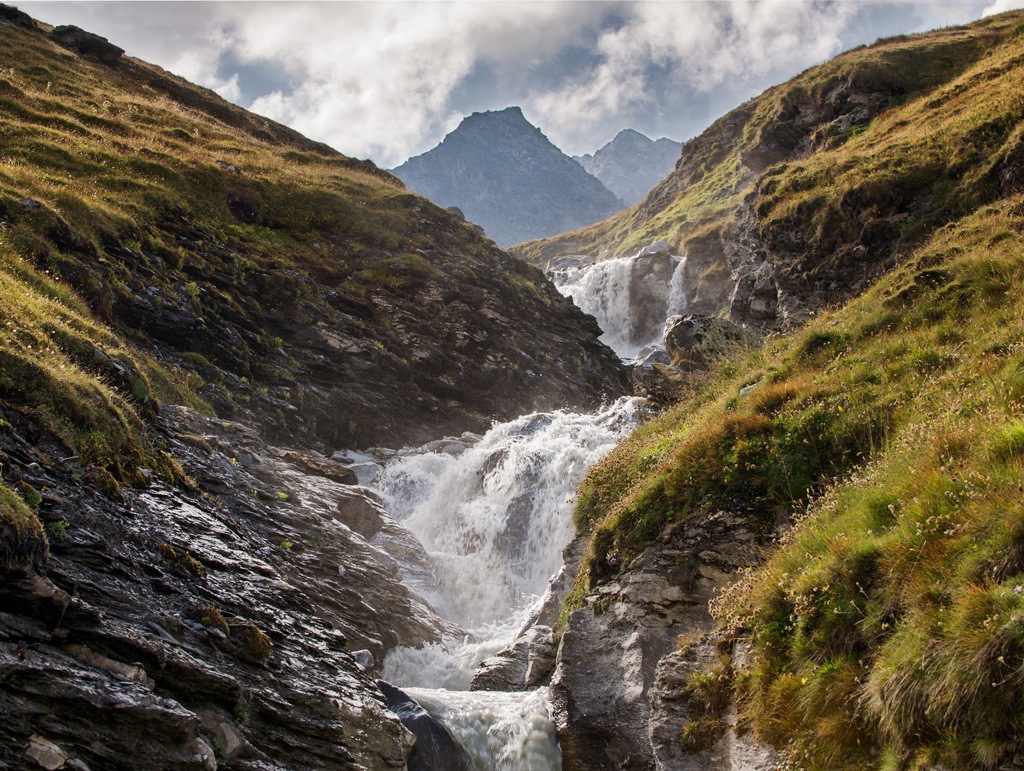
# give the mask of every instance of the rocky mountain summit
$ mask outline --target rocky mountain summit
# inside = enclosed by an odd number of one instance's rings
[[[475,113],[469,116],[434,149],[410,159],[393,170],[409,187],[442,207],[457,206],[467,219],[483,227],[487,235],[503,246],[559,233],[601,220],[622,209],[623,203],[596,178],[588,173],[551,143],[540,130],[528,122],[519,107],[510,107],[503,110]]]
[[[605,145],[593,153],[574,157],[586,171],[596,177],[628,206],[632,206],[641,200],[662,180],[671,172],[680,156],[681,143],[664,137],[654,140],[632,129],[624,129]]]

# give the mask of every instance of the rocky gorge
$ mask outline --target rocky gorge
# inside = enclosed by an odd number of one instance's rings
[[[676,170],[635,209],[596,227],[520,248],[554,279],[498,249],[462,220],[405,191],[391,175],[323,148],[78,33],[50,31],[2,5],[0,35],[35,67],[0,72],[11,151],[34,167],[0,166],[0,411],[0,763],[19,768],[695,769],[1016,767],[1020,749],[1021,459],[1024,455],[1020,161],[1022,19],[1016,14],[856,50],[742,106],[686,145]],[[103,178],[105,207],[52,180],[99,160],[123,176]],[[117,137],[119,161],[103,155],[108,131]]]

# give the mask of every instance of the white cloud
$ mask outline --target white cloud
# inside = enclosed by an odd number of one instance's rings
[[[1024,8],[1024,0],[997,0],[984,9],[982,15],[987,16],[993,15],[1007,11]]]
[[[581,122],[613,121],[623,112],[656,105],[673,91],[683,94],[708,93],[724,87],[737,90],[746,84],[767,86],[766,76],[780,70],[798,70],[840,51],[842,31],[857,11],[856,3],[750,2],[639,3],[629,7],[630,15],[624,26],[603,33],[595,45],[601,60],[592,74],[565,82],[556,90],[533,94],[529,104],[556,138],[569,137]]]
[[[628,2],[99,2],[20,2],[25,11],[54,24],[72,23],[104,35],[133,55],[147,59],[346,153],[391,166],[436,144],[467,112],[521,104],[528,118],[570,153],[590,152],[626,126],[686,139],[742,100],[849,46],[882,35],[976,18],[986,1],[992,13],[1024,0],[993,0],[920,3],[801,0],[741,0]]]
[[[452,94],[482,61],[501,67],[521,57],[538,56],[546,47],[553,52],[566,29],[562,17],[585,22],[595,10],[548,3],[340,3],[334,4],[265,3],[228,8],[232,54],[242,63],[275,62],[287,72],[294,87],[277,89],[254,100],[251,109],[329,143],[348,154],[371,157],[390,166],[423,149],[424,136],[436,141],[462,117],[451,105]]]

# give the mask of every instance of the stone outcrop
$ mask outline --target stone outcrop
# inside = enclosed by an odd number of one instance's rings
[[[50,38],[62,46],[78,53],[84,57],[95,60],[106,65],[115,65],[120,59],[124,53],[123,49],[109,42],[106,38],[86,31],[74,25],[62,25],[54,28],[50,33]]]
[[[685,316],[678,315],[670,317],[666,322],[663,342],[666,353],[678,367],[688,370],[706,369],[712,362],[726,355],[732,347],[745,343],[750,343],[757,339],[757,334],[726,319],[689,314]]]
[[[703,718],[687,686],[690,677],[697,673],[718,672],[722,667],[722,659],[726,657],[729,670],[743,671],[748,665],[749,639],[734,644],[730,653],[723,653],[720,637],[713,633],[681,650],[674,651],[659,661],[652,691],[652,718],[649,726],[656,771],[773,771],[779,767],[777,754],[772,747],[757,741],[746,726],[740,725],[734,700],[729,702],[719,720],[717,730],[703,742],[709,746],[686,746],[682,740],[690,722]]]
[[[642,200],[653,187],[671,172],[680,155],[681,143],[664,137],[653,140],[632,129],[623,129],[611,141],[593,153],[574,157],[585,170],[599,179],[629,207]]]
[[[642,344],[655,339],[665,322],[669,309],[668,305],[671,281],[679,260],[672,256],[669,245],[663,241],[659,241],[640,250],[631,263],[629,287],[629,300],[632,342]]]
[[[475,113],[468,117],[434,149],[408,160],[394,171],[408,186],[443,207],[458,206],[468,220],[483,227],[486,234],[504,247],[534,238],[549,236],[599,221],[622,209],[623,203],[595,177],[587,173],[578,163],[555,147],[540,131],[526,120],[518,106],[498,111]]]
[[[4,24],[8,25],[21,27],[25,29],[32,30],[36,28],[31,17],[24,12],[12,6],[4,4],[0,4],[0,24]]]
[[[667,695],[656,687],[662,662],[677,649],[679,635],[706,632],[712,625],[707,602],[732,580],[736,570],[755,563],[758,551],[751,518],[747,513],[699,512],[661,535],[659,542],[642,553],[620,574],[593,589],[581,608],[570,615],[559,646],[557,667],[551,683],[554,713],[566,771],[673,768],[659,763],[664,741],[678,742],[678,734],[667,739],[661,732],[651,733],[651,725]]]

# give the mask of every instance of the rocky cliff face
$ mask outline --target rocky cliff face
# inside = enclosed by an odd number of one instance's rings
[[[922,38],[899,37],[856,49],[768,91],[721,118],[699,136],[683,144],[677,166],[636,207],[589,228],[518,246],[517,252],[540,265],[562,254],[587,254],[600,258],[629,254],[654,239],[668,240],[677,254],[687,255],[687,299],[691,312],[709,315],[727,314],[735,321],[764,329],[792,329],[821,307],[855,296],[940,223],[944,210],[964,204],[950,199],[951,188],[966,182],[965,195],[976,203],[994,192],[972,183],[973,175],[995,181],[1000,172],[978,156],[929,165],[916,159],[892,173],[880,168],[875,181],[864,181],[868,169],[844,160],[849,185],[840,201],[818,191],[799,199],[793,186],[782,182],[809,160],[836,152],[861,135],[881,115],[902,110],[954,80],[1006,36],[1005,30],[979,25]],[[805,191],[817,188],[827,172],[819,168],[813,181],[806,174],[801,181]],[[793,208],[772,210],[772,204],[784,197]],[[908,124],[922,120],[915,114],[906,118]],[[946,99],[937,97],[931,114]]]
[[[594,324],[549,287],[539,272],[502,252],[459,219],[405,190],[397,179],[366,162],[352,160],[140,61],[122,58],[107,61],[66,49],[36,28],[9,25],[0,30],[5,45],[25,66],[3,76],[5,151],[19,162],[0,174],[0,222],[23,257],[63,279],[83,295],[99,318],[124,332],[202,385],[202,396],[221,413],[263,426],[269,437],[323,449],[423,441],[448,432],[485,428],[494,418],[507,419],[536,406],[594,405],[625,387],[614,355],[594,341]],[[91,184],[54,188],[45,179],[92,180]],[[52,151],[61,142],[75,149],[70,153]]]
[[[486,234],[505,247],[530,239],[552,235],[601,220],[622,209],[623,203],[598,180],[559,150],[536,128],[527,121],[517,106],[500,111],[476,113],[468,117],[434,149],[408,160],[393,171],[411,188],[441,206],[458,206],[469,220],[484,227]]]
[[[624,129],[611,141],[593,153],[575,157],[585,170],[597,178],[626,204],[631,206],[639,202],[663,179],[671,172],[679,158],[681,144],[665,137],[653,140],[632,129]]]
[[[455,632],[400,583],[401,568],[381,547],[402,533],[342,465],[266,445],[248,426],[203,417],[184,408],[166,408],[157,434],[195,482],[189,486],[170,487],[157,479],[136,489],[99,487],[75,459],[56,460],[67,452],[17,417],[0,431],[0,458],[5,484],[44,491],[36,507],[49,535],[49,558],[43,571],[6,572],[0,621],[0,706],[0,761],[13,767],[124,768],[152,767],[215,768],[226,762],[233,768],[402,768],[412,742],[352,653],[364,649],[367,667],[395,644],[417,645]],[[416,542],[406,547],[414,566]]]

